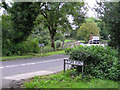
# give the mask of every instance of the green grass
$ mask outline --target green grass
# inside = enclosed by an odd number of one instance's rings
[[[80,40],[80,42],[86,42],[84,40]]]
[[[17,56],[16,55],[14,56],[4,56],[1,58],[0,59],[3,61],[13,60],[20,59],[25,59],[34,57],[36,56],[30,55]]]
[[[52,55],[65,54],[65,51],[55,51],[53,52],[45,53],[40,56],[47,56]]]
[[[75,41],[77,40],[66,39],[64,42]],[[83,40],[78,40],[81,42],[86,42]]]
[[[77,40],[66,39],[64,42],[75,41]]]
[[[66,52],[64,51],[56,51],[52,52],[44,53],[37,54],[33,53],[29,53],[22,56],[16,56],[18,55],[10,56],[4,56],[1,58],[0,59],[3,61],[7,61],[21,59],[26,59],[36,57],[38,57],[43,56],[41,57],[52,55],[64,54]]]
[[[24,82],[23,86],[21,87],[30,88],[36,88],[34,87],[41,88],[118,88],[118,82],[116,82],[109,80],[104,80],[96,78],[92,79],[88,80],[90,81],[85,81],[85,80],[80,77],[82,76],[72,77],[71,77],[69,72],[65,72],[67,73],[65,74],[62,72],[56,74],[45,76],[36,76],[32,79],[28,81]]]

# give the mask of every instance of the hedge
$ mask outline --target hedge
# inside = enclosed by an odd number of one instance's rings
[[[89,74],[96,77],[97,78],[107,78],[109,79],[118,81],[119,80],[120,72],[120,58],[118,54],[118,50],[114,49],[110,48],[112,47],[95,46],[85,46],[85,47],[80,45],[80,46],[73,48],[67,48],[65,51],[67,55],[70,55],[70,59],[73,60],[75,60],[84,61],[85,67],[84,71],[86,75]]]

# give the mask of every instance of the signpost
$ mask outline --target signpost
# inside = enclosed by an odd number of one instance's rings
[[[38,46],[40,47],[44,47],[44,42],[43,44],[39,44]]]
[[[40,48],[41,53],[44,49],[44,43],[38,45]]]
[[[82,66],[82,77],[83,79],[83,75],[84,63],[80,61],[71,60],[67,59],[64,59],[64,74],[65,72],[66,67],[65,69],[66,65],[66,64],[70,64],[74,66]]]

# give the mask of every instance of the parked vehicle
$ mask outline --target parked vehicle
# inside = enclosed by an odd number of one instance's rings
[[[92,44],[99,44],[100,39],[99,36],[90,36],[90,38],[89,43]]]

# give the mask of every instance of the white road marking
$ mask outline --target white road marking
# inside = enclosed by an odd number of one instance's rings
[[[2,78],[5,79],[14,80],[18,80],[30,78],[35,76],[49,74],[54,73],[50,71],[47,71],[43,70],[45,71],[40,71],[27,73],[14,75]]]
[[[1,69],[5,68],[9,68],[21,66],[33,65],[36,64],[45,63],[49,62],[60,61],[64,59],[65,58],[60,58],[62,59],[55,59],[46,61],[40,62],[35,62],[22,64],[11,65],[0,67]]]

